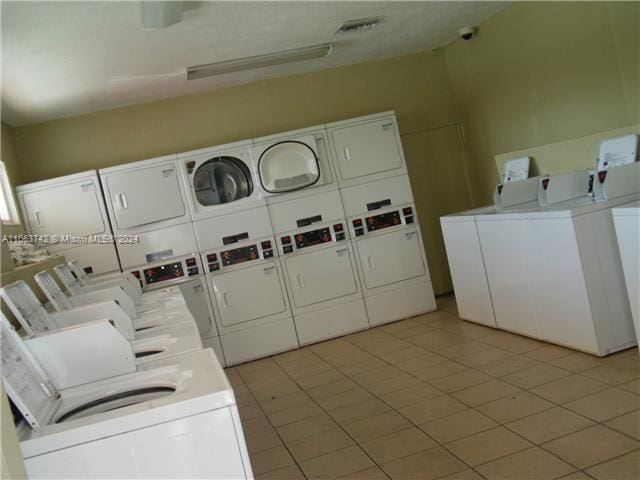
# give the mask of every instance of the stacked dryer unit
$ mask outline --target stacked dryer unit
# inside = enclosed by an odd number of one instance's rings
[[[253,143],[249,141],[198,150],[178,155],[203,265],[226,360],[230,365],[296,348],[298,343],[282,275],[282,269],[277,252],[265,200],[262,195],[251,150]]]
[[[119,242],[117,246],[123,270],[129,271],[138,278],[144,291],[169,286],[179,287],[196,322],[204,348],[213,348],[221,363],[225,365],[217,329],[212,310],[194,231],[186,193],[181,177],[177,156],[171,155],[99,170],[100,176],[114,233],[133,237],[132,242]]]
[[[120,270],[116,248],[111,238],[112,232],[97,174],[94,170],[23,185],[16,187],[16,194],[21,210],[25,229],[32,235],[51,235],[77,237],[64,242],[60,236],[58,245],[46,245],[50,252],[64,255],[69,260],[78,260],[91,274],[102,274]],[[85,243],[78,243],[82,237],[92,237]]]
[[[327,128],[334,157],[338,182],[351,238],[351,243],[360,277],[370,325],[374,326],[435,310],[436,305],[413,197],[396,120],[392,111],[329,124]]]

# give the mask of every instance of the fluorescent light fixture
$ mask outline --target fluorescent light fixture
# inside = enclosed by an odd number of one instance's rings
[[[225,61],[208,64],[189,67],[187,69],[186,79],[191,80],[246,70],[266,67],[312,59],[326,57],[331,53],[333,46],[330,44],[322,44],[313,46],[289,50],[268,54]]]

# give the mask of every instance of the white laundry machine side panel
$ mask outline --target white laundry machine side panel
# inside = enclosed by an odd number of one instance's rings
[[[634,345],[637,342],[624,278],[624,274],[613,223],[611,209],[607,208],[588,215],[581,215],[575,219],[575,226],[578,237],[583,264],[586,274],[586,280],[592,306],[602,354],[612,353]]]
[[[628,295],[638,343],[640,346],[640,207],[628,208],[614,209],[613,214],[619,249],[623,267]]]
[[[33,457],[25,457],[25,465],[29,478],[88,478],[92,479],[115,478],[192,478],[237,479],[252,478],[251,468],[243,457],[231,409],[228,407],[174,421],[132,431]]]
[[[346,187],[397,175],[406,174],[407,170],[401,143],[397,121],[393,112],[382,113],[333,123],[327,125],[336,165],[336,171],[340,187]]]
[[[492,327],[496,327],[495,317],[487,280],[484,262],[475,220],[473,216],[454,218],[441,217],[441,225],[459,316],[464,319]]]
[[[598,355],[602,354],[599,344],[590,300],[586,285],[582,261],[572,218],[555,219],[523,220],[526,230],[528,264],[531,283],[542,338],[547,341]]]
[[[148,263],[183,255],[199,251],[192,222],[175,226],[136,234],[137,242],[119,242],[117,247],[123,269],[127,269]]]
[[[192,221],[187,205],[186,196],[180,174],[176,155],[167,156],[99,170],[114,233],[126,234],[139,233],[173,226]]]
[[[496,319],[496,323],[499,328],[540,339],[540,332],[533,294],[531,288],[527,261],[526,242],[524,222],[513,220],[485,220],[477,222],[478,233],[485,262],[486,271]]]

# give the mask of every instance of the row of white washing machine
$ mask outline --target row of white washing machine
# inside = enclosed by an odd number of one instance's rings
[[[197,330],[179,293],[176,289],[141,295],[126,293],[136,289],[138,283],[126,274],[103,281],[75,279],[75,292],[63,293],[47,271],[37,274],[36,280],[58,312],[47,312],[24,281],[0,288],[0,295],[28,335],[23,339],[4,317],[0,318],[3,385],[21,418],[18,428],[19,441],[29,478],[253,478],[251,467],[232,389],[213,351],[202,347]],[[68,285],[71,274],[65,264],[55,268],[63,284]]]
[[[549,177],[533,178],[499,185],[496,191],[496,205],[440,218],[460,316],[465,319],[529,336],[597,355],[606,355],[636,344],[628,297],[624,282],[623,268],[616,240],[611,209],[637,200],[640,195],[640,163],[635,161],[625,165],[615,166],[593,173],[583,171]],[[632,159],[637,158],[634,149]]]
[[[394,112],[387,112],[237,143],[138,162],[67,177],[18,187],[17,193],[28,230],[35,234],[101,235],[113,231],[116,247],[92,244],[76,248],[58,247],[68,258],[77,258],[90,272],[98,274],[121,268],[137,276],[144,291],[174,285],[181,289],[198,324],[204,345],[215,349],[223,363],[232,364],[435,309],[435,302]]]

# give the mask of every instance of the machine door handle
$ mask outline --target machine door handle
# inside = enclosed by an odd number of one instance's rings
[[[393,126],[393,122],[391,121],[382,124],[382,128],[385,132],[386,131],[391,127]]]
[[[296,281],[299,289],[300,288],[304,288],[304,282],[301,274],[297,274],[296,277]]]
[[[43,215],[41,211],[36,211],[35,214],[35,218],[37,226],[42,228],[43,227],[45,226],[44,221]]]
[[[367,263],[369,270],[373,270],[375,269],[375,265],[374,260],[372,256],[369,256],[367,259]]]
[[[118,202],[121,208],[122,209],[126,209],[128,208],[128,204],[127,200],[126,195],[125,193],[121,193],[117,195]]]
[[[222,295],[222,299],[223,305],[225,308],[229,308],[230,304],[229,300],[229,296],[227,292],[223,292]]]
[[[194,293],[198,293],[201,290],[202,286],[201,284],[198,284],[194,285],[193,289]]]
[[[410,231],[412,232],[405,232],[405,236],[406,240],[410,240],[414,238],[416,236],[416,232],[414,231]]]
[[[275,266],[271,265],[273,266],[268,266],[263,268],[263,272],[267,275],[271,274],[275,269]]]
[[[348,146],[344,146],[343,148],[343,152],[345,160],[351,160],[351,157],[350,152]]]

